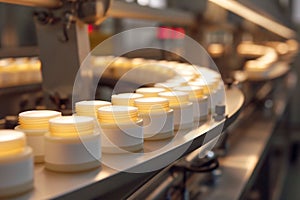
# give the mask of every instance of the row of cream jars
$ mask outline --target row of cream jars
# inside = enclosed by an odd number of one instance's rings
[[[53,118],[49,120],[49,132],[45,136],[45,165],[46,169],[54,171],[63,172],[76,172],[88,170],[96,168],[100,166],[101,152],[101,138],[100,134],[99,129],[95,129],[95,120],[93,117],[79,116],[63,116],[61,117]]]
[[[53,118],[61,116],[61,113],[56,111],[48,110],[34,110],[30,111],[26,111],[19,114],[19,126],[15,127],[15,130],[21,131],[25,133],[28,145],[32,148],[33,152],[34,158],[35,163],[39,163],[44,162],[44,138],[45,134],[49,131],[49,120]]]
[[[183,86],[179,87],[175,87],[174,90],[174,91],[178,91],[187,92],[189,95],[189,101],[193,103],[193,111],[194,121],[206,121],[208,117],[208,97],[203,94],[203,90],[201,87],[195,86]]]
[[[32,150],[26,143],[25,133],[13,130],[4,130],[0,130],[0,198],[4,198],[17,195],[27,191],[33,188],[34,167]]]
[[[144,140],[157,140],[164,139],[174,136],[174,131],[173,110],[169,108],[169,103],[167,99],[159,98],[155,98],[152,96],[158,96],[158,93],[165,91],[165,89],[159,88],[152,88],[143,88],[137,89],[137,93],[124,93],[112,95],[112,101],[113,105],[123,105],[134,106],[138,108],[139,115],[143,120],[143,124]],[[142,97],[147,96],[144,98]]]
[[[143,119],[139,118],[138,114],[138,110],[136,107],[128,106],[120,106],[114,105],[112,106],[105,106],[98,109],[98,120],[100,125],[102,137],[102,151],[105,153],[121,153],[134,152],[142,150],[144,142],[142,124],[143,126]]]
[[[189,93],[189,101],[193,103],[193,111],[194,121],[203,121],[207,120],[208,110],[208,99],[206,95],[202,95],[201,98],[199,94],[196,95],[198,96],[193,97],[193,93],[195,92],[191,91],[192,89],[188,86],[189,84],[188,80],[185,79],[185,77],[179,77],[181,76],[178,77],[173,79],[167,80],[167,81],[163,83],[159,83],[155,84],[155,87],[167,89],[165,90],[170,91],[180,91]],[[194,78],[192,77],[189,79],[191,80]]]
[[[151,88],[152,87],[144,88],[140,88],[135,91],[138,93],[142,93],[144,96],[149,97],[162,97],[168,99],[170,108],[173,109],[174,115],[174,129],[177,130],[181,129],[185,129],[193,127],[193,103],[188,100],[188,93],[184,92],[172,92],[174,87],[179,86],[181,86],[181,83],[171,82],[169,83],[159,83],[155,84],[155,87]],[[163,91],[161,92],[158,91]]]
[[[138,143],[135,137],[126,137],[125,133],[127,133],[129,129],[135,129],[134,131],[139,133],[139,127],[134,126],[130,127],[130,123],[126,124],[123,120],[127,119],[120,119],[120,116],[117,117],[108,123],[110,116],[106,116],[108,115],[122,115],[122,111],[115,107],[110,107],[111,103],[106,101],[94,100],[87,101],[82,101],[75,104],[76,115],[85,116],[92,116],[98,118],[100,126],[100,131],[102,139],[102,145],[103,153],[117,153],[129,151],[136,151],[140,150],[143,145],[140,138]],[[139,94],[127,93],[116,95],[112,95],[112,101],[119,105],[133,105],[136,98],[143,97],[143,95]],[[119,143],[123,143],[116,138],[120,137],[120,139],[123,135],[128,140],[134,140],[130,142],[136,145],[132,145],[127,141],[123,141],[124,145]],[[105,115],[103,109],[100,112],[98,108],[107,107],[114,109],[111,112],[107,110]]]
[[[138,109],[139,115],[143,120],[143,124],[144,138],[146,140],[159,140],[169,138],[174,136],[174,113],[173,109],[170,109],[168,99],[159,97],[148,97],[144,98],[139,98],[134,101],[135,105]]]
[[[169,103],[167,99],[157,97],[159,93],[165,91],[165,89],[159,88],[153,88],[149,87],[147,88],[143,88],[137,89],[137,93],[123,93],[115,95],[112,95],[112,101],[113,105],[123,105],[134,106],[138,108],[139,115],[143,120],[143,124],[144,140],[156,140],[165,139],[174,136],[174,129],[173,110],[169,108]]]
[[[188,82],[188,85],[196,86],[200,86],[204,88],[204,92],[205,96],[208,96],[209,110],[210,112],[214,112],[216,106],[219,105],[224,105],[225,97],[224,93],[222,89],[221,78],[219,74],[214,71],[201,67],[196,70],[192,65],[190,65],[182,63],[178,63],[174,66],[176,73],[177,71],[178,76],[166,81],[167,82],[162,84],[168,84],[169,82],[177,84],[186,85],[186,82]],[[170,85],[169,87],[171,90],[175,88],[174,85]],[[158,84],[155,84],[156,87],[161,87],[162,83]]]

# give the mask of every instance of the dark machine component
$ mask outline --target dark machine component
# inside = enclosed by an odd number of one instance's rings
[[[63,1],[54,0],[40,1],[11,1],[3,0],[2,2],[28,6],[38,7],[34,14],[39,48],[39,57],[42,62],[43,90],[51,96],[57,96],[63,99],[69,99],[69,103],[66,107],[69,109],[71,108],[70,101],[72,93],[74,81],[81,63],[88,54],[90,50],[87,27],[86,23],[99,23],[103,20],[110,5],[110,0],[85,1],[81,0],[75,1],[71,0]]]
[[[78,7],[78,18],[82,21],[89,24],[100,24],[105,18],[106,13],[108,10],[110,6],[110,0],[90,0],[86,1],[80,1]]]

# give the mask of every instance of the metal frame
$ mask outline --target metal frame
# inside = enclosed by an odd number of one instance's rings
[[[172,9],[165,9],[163,10],[140,6],[136,4],[132,3],[127,3],[119,1],[113,1],[110,9],[108,10],[107,15],[108,17],[123,18],[130,18],[144,20],[150,20],[163,23],[167,23],[186,26],[191,26],[195,25],[195,16],[193,13],[180,10]]]

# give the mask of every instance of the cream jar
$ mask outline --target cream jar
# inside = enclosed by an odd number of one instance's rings
[[[108,106],[111,105],[111,102],[98,100],[89,100],[85,101],[82,101],[75,103],[75,107],[76,115],[79,116],[88,116],[92,117],[97,118],[97,113],[99,108],[104,106]]]
[[[136,93],[120,93],[122,94],[118,94],[112,95],[111,100],[113,105],[130,106],[134,106],[134,101],[137,99],[144,97],[144,95]]]
[[[135,100],[135,105],[138,109],[139,115],[143,120],[143,124],[144,140],[160,140],[172,137],[174,136],[174,121],[173,110],[169,108],[169,103],[168,99],[159,97],[150,97],[146,98],[142,98]]]
[[[12,130],[0,130],[0,192],[0,198],[5,198],[10,196],[14,196],[25,192],[33,188],[33,184],[34,170],[32,149],[26,145],[26,140],[25,135],[23,132]]]
[[[145,97],[158,97],[158,94],[162,92],[163,92],[167,91],[163,88],[151,87],[146,87],[144,88],[140,88],[136,90],[136,93],[141,94]]]
[[[134,152],[139,151],[143,149],[143,130],[142,126],[143,124],[143,120],[139,118],[138,114],[138,110],[136,107],[128,106],[108,106],[99,108],[98,113],[98,119],[101,129],[102,145],[102,149],[103,153],[121,153]]]
[[[84,171],[96,168],[100,166],[101,152],[101,140],[100,133],[94,127],[94,118],[90,117],[76,116],[62,116],[64,117],[59,117],[49,120],[49,133],[45,135],[45,165],[46,169],[59,172],[75,172]]]
[[[193,127],[194,118],[193,117],[193,103],[188,100],[188,93],[184,92],[177,91],[173,91],[171,92],[167,92],[159,93],[159,96],[168,99],[170,108],[174,110],[174,129],[177,130],[184,129],[188,129]]]
[[[213,89],[213,85],[208,85],[208,84],[205,80],[201,79],[197,79],[188,83],[190,84],[188,85],[193,86],[197,86],[202,88],[203,92],[203,94],[209,96]]]
[[[44,162],[44,136],[49,130],[49,120],[53,118],[61,116],[61,112],[49,110],[33,110],[31,111],[26,111],[19,114],[19,126],[15,127],[15,130],[21,131],[25,133],[26,134],[27,144],[31,147],[33,151],[34,159],[35,163],[40,163]]]
[[[189,95],[189,101],[193,103],[193,113],[194,121],[203,121],[207,120],[208,114],[208,101],[207,96],[204,96],[203,94],[203,90],[201,87],[195,86],[181,86],[183,87],[178,87],[174,88],[174,90],[183,92],[187,92]]]
[[[203,90],[203,94],[208,97],[208,109],[210,113],[213,113],[215,105],[215,95],[216,97],[215,83],[211,81],[209,82],[205,81],[207,80],[199,79],[194,80],[196,81],[189,82],[189,85],[192,86],[197,86],[202,88]]]

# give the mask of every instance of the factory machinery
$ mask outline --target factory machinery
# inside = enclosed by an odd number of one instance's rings
[[[1,104],[0,123],[1,129],[13,129],[23,121],[17,115],[23,111],[53,109],[65,115],[79,114],[75,102],[97,99],[114,102],[114,95],[131,92],[146,94],[138,91],[146,87],[162,88],[167,91],[180,90],[178,86],[185,86],[202,78],[205,82],[198,85],[208,97],[207,117],[198,121],[191,127],[178,130],[174,139],[157,140],[146,140],[142,151],[126,153],[107,153],[102,149],[101,168],[78,173],[53,172],[53,165],[41,163],[34,165],[34,188],[11,198],[16,199],[177,199],[280,199],[282,186],[289,162],[290,151],[289,118],[289,101],[298,80],[293,68],[295,56],[298,50],[297,36],[286,21],[278,21],[279,13],[268,15],[248,1],[217,0],[199,1],[156,1],[62,0],[27,0],[1,0],[0,9],[13,11],[21,7],[31,17],[27,19],[36,37],[25,47],[18,43],[9,44],[9,36],[13,37],[12,41],[22,41],[24,36],[17,36],[16,32],[18,25],[2,25],[0,53],[0,100]],[[190,49],[185,46],[189,36],[203,46],[200,50]],[[129,31],[120,39],[104,40],[128,28],[145,28]],[[131,50],[125,53],[123,46],[127,47]],[[172,162],[161,165],[165,159]],[[100,41],[105,41],[91,51]],[[103,34],[107,28],[109,33]]]

